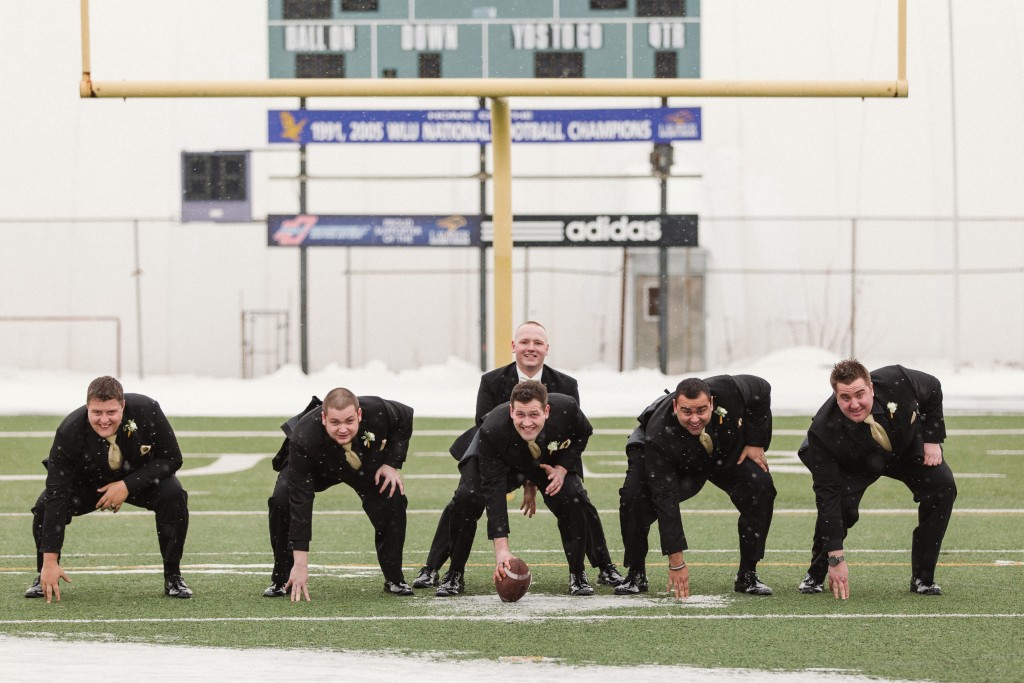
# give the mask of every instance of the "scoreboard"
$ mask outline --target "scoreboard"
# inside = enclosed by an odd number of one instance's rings
[[[700,0],[268,0],[269,77],[279,78],[700,78]]]

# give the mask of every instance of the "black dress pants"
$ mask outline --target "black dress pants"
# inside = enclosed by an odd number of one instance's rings
[[[389,498],[386,493],[379,493],[379,485],[374,483],[372,473],[367,471],[356,474],[349,480],[344,482],[354,489],[361,501],[362,507],[373,527],[376,552],[379,565],[386,580],[394,583],[403,582],[402,559],[406,530],[407,497],[397,493]],[[272,496],[268,499],[270,540],[274,556],[274,566],[271,579],[273,583],[283,584],[287,581],[294,563],[292,551],[288,540],[291,517],[289,498],[289,466],[285,465],[278,475]]]
[[[187,504],[188,495],[177,478],[172,475],[157,483],[129,493],[126,503],[155,512],[157,537],[165,575],[180,574],[180,564],[189,524],[189,514]],[[65,527],[71,523],[73,518],[96,511],[95,505],[103,494],[96,490],[99,486],[92,484],[79,486],[69,501],[68,516],[64,523]],[[37,551],[37,570],[41,570],[43,561],[41,548],[45,491],[37,500],[32,510],[33,516],[32,529]]]

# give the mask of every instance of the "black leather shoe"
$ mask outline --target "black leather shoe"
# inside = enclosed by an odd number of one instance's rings
[[[641,571],[635,572],[630,570],[622,583],[614,588],[614,595],[634,595],[648,592],[649,588],[648,580],[645,572]]]
[[[438,571],[426,565],[422,567],[417,576],[411,584],[414,589],[434,586],[438,586],[439,582],[439,575]]]
[[[735,592],[745,593],[749,595],[764,596],[774,595],[772,589],[760,581],[756,572],[752,570],[737,574],[734,586]]]
[[[445,597],[461,595],[465,592],[465,582],[463,573],[456,571],[449,571],[444,576],[443,580],[438,587],[436,593],[436,597]]]
[[[822,593],[824,588],[824,579],[819,580],[814,578],[810,573],[807,573],[804,578],[798,586],[799,592],[805,594],[813,594]]]
[[[284,583],[273,582],[263,593],[263,597],[273,598],[274,597],[279,597],[288,595],[288,591],[284,587]]]
[[[406,596],[413,595],[413,589],[404,581],[397,582],[385,581],[383,589],[385,593],[387,593],[398,596]]]
[[[187,585],[180,574],[173,574],[165,577],[165,595],[175,598],[188,599],[193,597],[193,592]]]
[[[569,594],[575,596],[592,596],[594,592],[593,588],[589,583],[588,579],[585,572],[570,573],[569,586]]]
[[[621,575],[614,563],[611,563],[602,567],[598,577],[598,583],[602,585],[614,586],[618,586],[627,580]]]
[[[933,582],[929,583],[925,583],[921,579],[913,578],[909,587],[911,592],[923,595],[942,595],[941,587]]]
[[[26,598],[44,598],[44,592],[41,586],[40,578],[37,576],[33,584],[26,590],[24,594]]]

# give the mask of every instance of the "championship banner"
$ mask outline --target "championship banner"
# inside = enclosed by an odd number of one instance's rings
[[[268,142],[301,144],[426,143],[490,143],[490,111],[485,109],[467,110],[393,110],[361,111],[329,110],[269,110],[268,115]],[[680,108],[603,109],[587,110],[511,110],[511,141],[518,143],[574,143],[643,142],[659,144],[701,140],[701,109],[697,107]]]

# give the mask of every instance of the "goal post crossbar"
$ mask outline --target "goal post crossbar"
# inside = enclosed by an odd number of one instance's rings
[[[280,79],[235,81],[93,81],[91,72],[88,0],[81,0],[82,72],[79,88],[81,98],[344,97],[456,97],[467,96],[488,98],[492,106],[492,150],[495,168],[492,180],[494,215],[493,250],[503,257],[495,265],[492,357],[495,367],[505,363],[505,342],[513,337],[511,294],[511,260],[512,240],[511,163],[510,109],[506,98],[520,96],[559,97],[684,97],[905,98],[910,94],[906,73],[906,24],[907,0],[897,0],[897,75],[893,81],[814,81],[667,79],[357,79]]]

